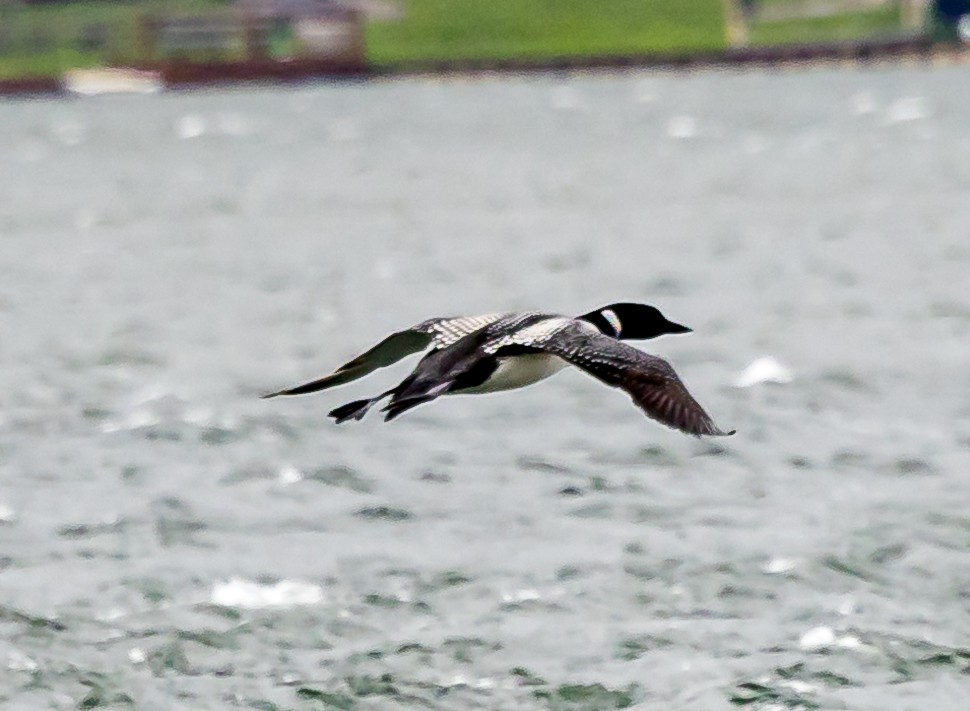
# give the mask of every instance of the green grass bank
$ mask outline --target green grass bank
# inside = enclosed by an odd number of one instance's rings
[[[722,49],[726,46],[722,0],[612,0],[608,3],[596,0],[405,0],[401,3],[405,13],[403,19],[370,22],[367,29],[368,58],[376,65],[425,60],[544,58],[582,56],[682,52]]]

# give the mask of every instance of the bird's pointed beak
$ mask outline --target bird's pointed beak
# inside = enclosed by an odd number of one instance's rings
[[[667,328],[667,333],[689,333],[694,330],[690,328],[673,322],[668,321]]]

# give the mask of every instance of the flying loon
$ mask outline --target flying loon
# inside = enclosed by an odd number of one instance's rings
[[[315,392],[354,381],[420,351],[430,349],[404,381],[379,395],[340,406],[328,413],[337,423],[360,419],[378,402],[389,395],[391,399],[383,409],[386,422],[416,406],[446,394],[484,393],[523,387],[547,378],[568,365],[576,366],[606,384],[626,391],[649,418],[688,434],[717,436],[735,434],[720,430],[687,389],[667,361],[624,344],[622,340],[651,339],[665,334],[688,333],[691,329],[666,319],[657,308],[644,304],[624,302],[611,304],[574,318],[538,311],[492,313],[483,315],[430,319],[395,333],[323,378],[268,394],[264,398]]]

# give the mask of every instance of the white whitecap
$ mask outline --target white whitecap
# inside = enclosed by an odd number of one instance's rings
[[[734,383],[735,387],[745,388],[764,383],[773,383],[786,384],[792,382],[793,378],[792,371],[772,356],[765,356],[757,359],[751,363],[739,374]]]
[[[856,649],[862,646],[862,642],[858,637],[851,635],[843,635],[845,636],[838,637],[835,642],[836,646],[846,649]]]
[[[215,605],[245,609],[253,609],[312,605],[321,604],[324,600],[323,590],[319,585],[295,580],[284,580],[271,584],[264,584],[235,577],[227,581],[214,583],[209,600]]]
[[[187,114],[179,118],[176,123],[175,130],[178,137],[183,140],[193,139],[202,136],[206,131],[206,123],[204,117],[194,114]]]
[[[782,574],[790,572],[795,569],[796,565],[795,561],[791,559],[779,557],[775,557],[768,561],[762,568],[762,572],[769,574]]]
[[[282,466],[277,477],[280,484],[287,485],[291,485],[302,481],[304,477],[303,473],[296,467],[290,464]]]
[[[189,424],[200,426],[208,425],[213,422],[214,416],[211,408],[202,406],[196,406],[186,409],[182,416],[183,421]]]
[[[503,602],[508,603],[514,603],[534,601],[541,599],[541,595],[538,590],[530,588],[528,589],[522,589],[509,593],[504,593],[502,596]]]
[[[915,96],[899,98],[889,106],[887,113],[887,120],[891,123],[898,123],[915,121],[925,119],[931,117],[931,111],[926,98]]]
[[[833,645],[836,640],[835,634],[831,627],[823,626],[819,626],[806,631],[801,637],[799,641],[799,646],[805,650],[815,650],[825,648]]]
[[[120,424],[120,428],[124,430],[135,430],[152,427],[160,423],[160,418],[148,410],[140,409],[130,413],[124,418]]]
[[[806,694],[818,692],[818,687],[802,680],[794,679],[780,681],[778,685],[782,687],[786,687],[798,694]]]
[[[119,607],[114,607],[95,615],[96,619],[102,622],[112,622],[123,618],[126,613],[124,609]]]
[[[38,663],[26,654],[16,649],[12,649],[8,654],[7,669],[13,671],[21,671],[32,672],[38,670]]]
[[[840,600],[837,609],[838,613],[844,616],[847,616],[855,613],[859,611],[858,606],[853,598],[849,596],[846,596]]]
[[[0,503],[0,524],[5,524],[14,522],[16,519],[16,513],[13,508],[5,504]]]

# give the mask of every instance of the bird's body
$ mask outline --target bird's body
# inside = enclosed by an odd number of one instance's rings
[[[479,385],[466,387],[457,392],[463,394],[482,394],[522,388],[536,383],[554,375],[568,366],[567,362],[558,357],[543,353],[527,353],[522,355],[495,358],[495,369],[488,379]]]
[[[652,338],[663,334],[690,332],[688,328],[670,322],[651,306],[619,302],[574,318],[535,311],[487,314],[482,316],[431,319],[394,334],[324,378],[265,396],[290,395],[317,391],[355,380],[410,354],[431,348],[409,375],[395,387],[375,397],[348,403],[329,412],[336,422],[362,418],[373,405],[389,395],[385,418],[389,421],[409,409],[445,394],[476,394],[521,388],[544,379],[572,364],[607,384],[625,390],[648,416],[672,427],[693,435],[724,435],[693,398],[667,362],[626,345],[619,339]]]

